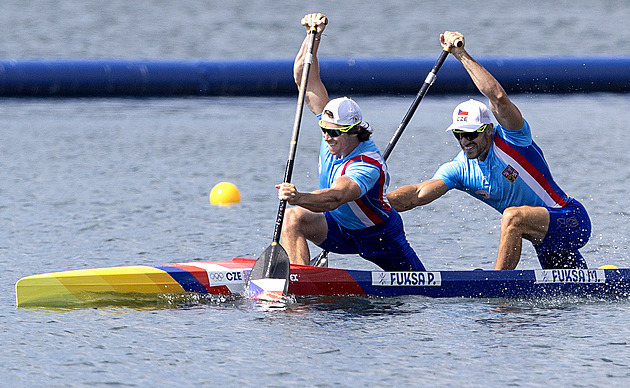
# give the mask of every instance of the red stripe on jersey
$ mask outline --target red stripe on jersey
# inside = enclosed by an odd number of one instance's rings
[[[503,151],[519,163],[549,195],[556,203],[562,207],[567,204],[566,200],[555,191],[552,188],[550,184],[543,174],[517,151],[502,139],[496,135],[494,137],[495,144]]]
[[[344,175],[346,169],[349,164],[355,161],[363,161],[378,167],[380,172],[378,184],[378,200],[384,210],[391,211],[391,207],[388,202],[384,200],[384,196],[385,174],[381,163],[377,160],[362,154],[355,157],[346,162],[342,170],[341,175]],[[385,221],[360,198],[354,201],[369,219],[375,224]]]

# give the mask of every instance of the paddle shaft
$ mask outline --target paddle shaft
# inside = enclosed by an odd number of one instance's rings
[[[421,101],[426,94],[430,87],[435,81],[437,73],[448,56],[450,52],[450,47],[447,49],[443,50],[429,74],[427,76],[424,82],[411,105],[387,146],[383,154],[383,157],[386,161],[411,119],[418,107]],[[456,43],[457,47],[461,46],[461,41],[457,41]]]
[[[297,146],[304,104],[304,100],[310,69],[313,59],[314,44],[317,30],[315,26],[309,29],[309,36],[307,49],[307,53],[305,57],[300,85],[291,141],[289,153],[283,182],[291,182],[292,175]],[[287,204],[287,200],[281,200],[279,206],[272,240],[274,244],[279,244],[281,233],[284,216]]]

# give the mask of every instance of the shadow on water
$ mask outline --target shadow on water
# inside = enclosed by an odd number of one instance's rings
[[[390,316],[416,313],[420,310],[426,308],[426,305],[415,303],[411,304],[406,301],[404,297],[388,298],[353,296],[327,296],[323,297],[307,297],[299,298],[297,303],[292,309],[297,311],[308,310],[338,313],[350,316],[362,317],[369,316]]]
[[[613,298],[565,296],[555,297],[524,299],[502,299],[486,300],[487,312],[474,319],[475,323],[487,328],[498,330],[504,329],[517,330],[546,327],[567,320],[567,317],[586,314],[584,312],[592,309],[597,310],[605,309],[607,305],[621,306],[630,303],[630,298],[617,297]]]

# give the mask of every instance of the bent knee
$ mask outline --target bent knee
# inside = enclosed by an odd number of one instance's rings
[[[519,207],[510,207],[504,210],[501,221],[501,227],[503,230],[521,234],[522,235],[531,233],[540,230],[546,230],[543,220],[536,218],[532,209],[535,209],[530,206],[523,206]]]
[[[548,229],[549,221],[549,213],[547,209],[543,207],[529,206],[521,206],[517,207],[510,207],[504,210],[501,222],[501,227],[503,231],[518,233],[529,240],[536,241],[543,239]]]
[[[526,216],[526,212],[520,207],[509,207],[504,210],[501,221],[502,225],[503,226],[518,227],[522,224]]]
[[[321,224],[326,225],[326,220],[323,213],[316,213],[300,207],[291,207],[286,210],[283,225],[283,230],[286,228],[296,230],[308,230],[315,226],[321,226]]]
[[[305,218],[305,209],[298,207],[292,207],[286,209],[283,223],[283,227],[288,227],[293,228],[303,222]]]

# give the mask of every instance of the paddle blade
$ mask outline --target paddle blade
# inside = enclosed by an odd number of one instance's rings
[[[252,268],[248,283],[248,295],[253,298],[257,298],[260,295],[264,295],[267,291],[273,295],[281,291],[281,296],[286,294],[288,289],[290,269],[290,263],[288,255],[284,249],[280,244],[271,244],[261,255],[257,260]],[[261,282],[260,280],[269,280],[273,278],[273,281],[265,281]],[[284,282],[278,281],[283,280]]]
[[[284,300],[288,283],[286,279],[264,278],[266,279],[261,279],[251,280],[247,291],[249,298],[266,301],[282,301]]]

